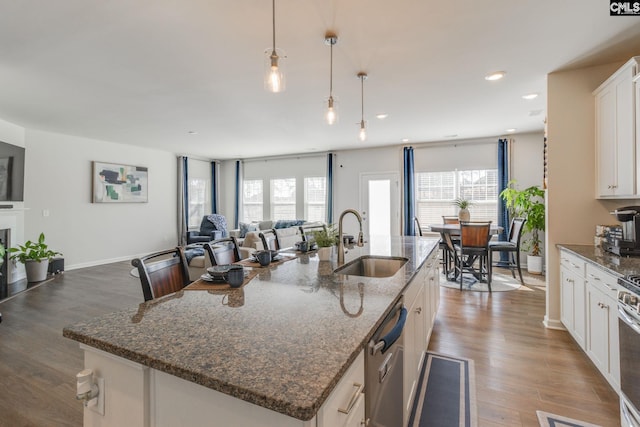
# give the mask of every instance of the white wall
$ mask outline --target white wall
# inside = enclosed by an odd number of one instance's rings
[[[595,108],[592,92],[624,62],[605,65],[549,74],[547,79],[548,85],[548,180],[547,203],[547,305],[545,319],[545,324],[550,327],[563,328],[560,322],[560,287],[559,254],[556,244],[582,244],[593,245],[596,224],[616,223],[608,212],[616,207],[632,203],[595,200]]]
[[[64,254],[66,269],[70,269],[132,258],[139,255],[169,248],[177,244],[177,162],[175,154],[133,146],[27,129],[25,136],[26,158],[25,206],[25,239],[34,239],[43,231],[51,248]],[[91,188],[92,161],[97,161],[146,166],[149,171],[149,203],[100,204],[91,203]],[[45,210],[49,212],[49,216],[42,215]]]

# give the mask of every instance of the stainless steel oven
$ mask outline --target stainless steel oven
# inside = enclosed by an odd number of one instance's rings
[[[618,293],[619,348],[620,352],[621,392],[620,398],[621,414],[621,423],[623,427],[640,427],[640,311],[640,276],[633,275],[618,279],[618,283],[623,287]]]

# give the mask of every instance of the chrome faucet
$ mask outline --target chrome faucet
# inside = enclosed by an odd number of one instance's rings
[[[338,243],[338,265],[344,264],[344,250],[343,229],[342,222],[344,217],[347,213],[351,213],[355,215],[359,223],[359,232],[357,240],[357,246],[362,247],[364,244],[362,228],[362,218],[359,212],[354,209],[347,209],[342,212],[339,218]]]

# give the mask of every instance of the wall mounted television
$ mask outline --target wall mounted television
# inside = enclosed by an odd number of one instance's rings
[[[0,202],[20,202],[24,201],[24,185],[25,163],[25,148],[0,141]]]

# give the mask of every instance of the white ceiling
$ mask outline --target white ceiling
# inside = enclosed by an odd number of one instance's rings
[[[444,140],[455,134],[460,139],[503,135],[508,128],[517,128],[517,133],[542,130],[546,109],[546,74],[557,70],[627,59],[633,54],[640,54],[640,17],[610,17],[607,0],[463,0],[455,1],[411,0],[276,0],[276,44],[287,53],[287,91],[276,95],[263,90],[263,51],[271,45],[271,0],[0,0],[0,118],[24,127],[160,149],[207,158],[224,159],[400,144],[404,137],[415,143]],[[339,101],[340,122],[330,128],[322,120],[329,83],[329,47],[323,42],[326,30],[336,31],[339,40],[334,49],[334,95]],[[364,112],[369,128],[366,144],[356,138],[361,114],[359,71],[366,71]],[[486,82],[483,75],[500,69],[508,73],[502,81]],[[541,96],[526,102],[520,96],[535,91]],[[382,121],[374,116],[383,112],[390,116]]]

